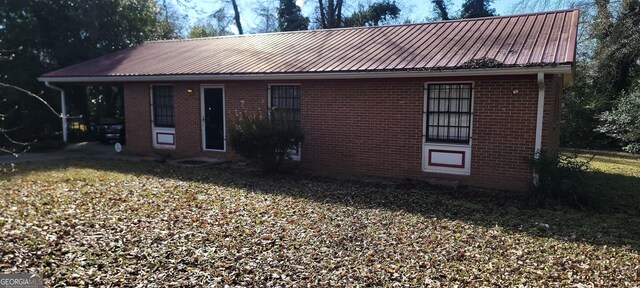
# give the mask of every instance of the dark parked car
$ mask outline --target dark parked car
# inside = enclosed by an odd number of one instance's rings
[[[124,123],[120,121],[102,121],[98,126],[98,137],[99,141],[107,143],[113,143],[118,142],[125,145],[125,134]]]

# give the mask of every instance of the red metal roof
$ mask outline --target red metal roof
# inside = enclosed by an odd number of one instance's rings
[[[518,15],[388,26],[348,28],[302,31],[148,42],[98,58],[45,74],[44,78],[120,76],[167,75],[215,75],[329,72],[364,72],[446,70],[481,68],[471,63],[490,61],[492,68],[571,65],[574,61],[578,15],[578,10],[562,10]]]

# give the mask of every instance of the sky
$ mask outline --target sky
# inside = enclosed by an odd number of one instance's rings
[[[395,0],[396,4],[401,8],[401,22],[408,18],[412,22],[424,22],[429,18],[434,17],[433,6],[430,0]],[[229,12],[232,12],[231,5],[225,3],[230,1],[220,0],[191,0],[191,5],[197,7],[205,13],[199,13],[191,9],[187,9],[179,5],[174,5],[187,15],[191,23],[195,23],[197,19],[202,18],[223,6],[226,5]],[[276,7],[279,0],[237,0],[241,16],[241,20],[244,30],[249,32],[259,25],[255,11],[258,1],[266,2],[271,1]],[[495,9],[497,14],[502,15],[514,14],[514,8],[515,0],[495,0],[491,7]],[[314,0],[296,0],[296,2],[302,9],[304,16],[311,16],[318,2]],[[449,11],[457,15],[464,0],[450,0]],[[377,1],[375,0],[346,0],[345,3],[354,3],[348,7],[344,7],[349,11],[357,8],[357,3],[369,4]],[[518,11],[518,13],[527,12],[535,12],[533,11]],[[237,34],[237,29],[233,27],[233,32]],[[170,0],[176,3],[181,0]]]

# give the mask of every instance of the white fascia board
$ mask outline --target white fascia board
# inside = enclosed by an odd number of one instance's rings
[[[567,66],[545,67],[511,68],[477,69],[467,70],[444,70],[422,71],[366,72],[338,72],[316,73],[293,73],[271,74],[222,74],[200,75],[135,75],[129,76],[125,75],[119,76],[57,77],[42,77],[38,78],[39,81],[60,82],[131,82],[154,81],[220,81],[243,80],[295,80],[338,79],[356,79],[379,78],[413,78],[436,77],[484,76],[525,75],[537,74],[541,72],[548,74],[572,74],[572,66],[566,65]]]

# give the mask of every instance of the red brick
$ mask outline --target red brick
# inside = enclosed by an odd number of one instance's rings
[[[493,77],[388,79],[352,80],[258,81],[228,81],[223,83],[175,82],[174,106],[176,128],[176,150],[161,150],[177,157],[205,156],[229,159],[239,159],[228,146],[227,153],[201,151],[200,84],[224,85],[227,129],[234,123],[236,112],[245,111],[266,114],[268,85],[274,83],[297,83],[301,85],[301,122],[307,137],[302,147],[302,164],[309,168],[326,172],[423,179],[438,177],[457,180],[469,185],[523,191],[530,185],[533,173],[527,161],[534,153],[537,101],[538,93],[536,76]],[[471,175],[465,176],[426,173],[422,172],[422,147],[424,82],[475,81]],[[141,153],[153,152],[151,135],[149,83],[126,83],[125,88],[125,107],[127,142],[129,150]],[[549,76],[546,80],[543,147],[546,151],[557,152],[559,140],[559,115],[563,81],[561,76]],[[194,89],[192,94],[186,92],[188,88]]]

